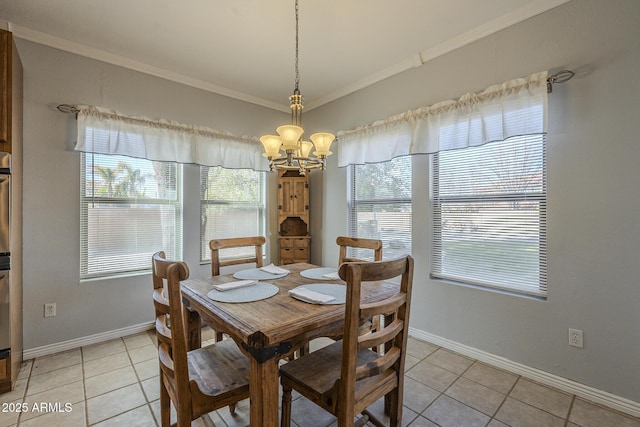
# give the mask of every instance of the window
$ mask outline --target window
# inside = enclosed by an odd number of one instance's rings
[[[349,233],[350,237],[380,239],[383,243],[383,259],[390,259],[411,253],[412,205],[411,196],[412,192],[411,161],[411,156],[403,156],[385,162],[351,166],[351,185],[349,203]],[[350,248],[349,257],[365,258],[372,258],[369,253],[358,254],[358,250]]]
[[[158,162],[122,156],[81,153],[81,250],[80,279],[88,279],[150,270],[152,254],[163,249],[169,259],[182,259],[182,238],[181,167],[174,163]]]
[[[201,166],[200,170],[201,218],[201,262],[212,260],[208,241],[218,238],[246,237],[251,236],[264,235],[265,225],[265,173],[247,169],[227,169],[220,167],[209,167]],[[229,258],[251,256],[254,252],[253,248],[228,249],[221,254],[221,258]]]
[[[475,147],[437,153],[432,158],[431,202],[432,246],[432,276],[461,283],[496,288],[546,298],[546,168],[544,135],[529,135],[516,137]]]

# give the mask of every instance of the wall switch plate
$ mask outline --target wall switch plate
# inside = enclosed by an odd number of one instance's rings
[[[56,315],[56,303],[45,303],[44,308],[44,317],[55,317]]]
[[[582,330],[572,329],[570,327],[569,331],[568,338],[569,345],[572,346],[579,348],[583,348],[583,332]]]

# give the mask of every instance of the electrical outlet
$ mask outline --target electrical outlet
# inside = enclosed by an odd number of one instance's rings
[[[570,346],[573,346],[579,348],[583,348],[583,332],[582,330],[572,329],[570,327],[568,335],[568,342]]]
[[[56,315],[56,303],[45,303],[44,308],[44,317],[55,317]]]

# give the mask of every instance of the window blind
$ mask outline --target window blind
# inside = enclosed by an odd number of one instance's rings
[[[412,190],[412,179],[411,156],[406,156],[380,163],[360,165],[351,165],[351,187],[349,205],[349,217],[348,232],[351,237],[375,239],[383,240],[383,259],[390,259],[411,253],[412,204],[411,200]],[[373,259],[371,251],[353,248],[349,248],[348,256],[365,259]]]
[[[220,167],[209,167],[201,166],[200,171],[201,217],[201,262],[212,260],[208,241],[215,239],[264,235],[265,225],[265,173],[246,169],[227,169]],[[233,248],[222,250],[219,255],[223,259],[248,257],[254,255],[254,247],[248,248]]]
[[[546,232],[546,174],[545,135],[539,134],[515,137],[481,146],[437,153],[432,156],[431,205],[432,243],[431,271],[433,277],[469,284],[490,287],[543,297],[547,295]]]
[[[182,259],[181,167],[174,163],[158,162],[121,156],[81,153],[81,245],[80,279],[89,279],[150,270],[152,253],[163,249],[169,259]]]

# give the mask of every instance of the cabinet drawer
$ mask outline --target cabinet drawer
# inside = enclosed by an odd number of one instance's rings
[[[305,261],[305,262],[309,260],[309,249],[307,248],[295,248],[293,251],[293,255],[296,262],[301,262]]]
[[[293,241],[293,247],[296,248],[308,248],[308,245],[309,239],[304,238],[306,239],[292,239]]]
[[[280,251],[280,263],[283,264],[289,264],[294,263],[294,250],[291,248],[281,248]]]
[[[280,241],[280,248],[293,248],[294,246],[294,239],[286,238],[281,238]]]

